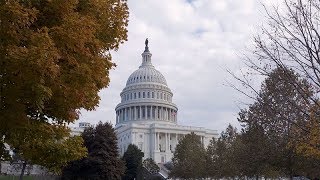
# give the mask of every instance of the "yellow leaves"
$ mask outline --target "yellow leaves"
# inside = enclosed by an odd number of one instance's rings
[[[307,128],[309,132],[303,136],[299,138],[299,142],[296,147],[297,152],[303,154],[304,156],[318,158],[320,159],[320,128],[319,119],[311,119],[309,123],[308,121]]]
[[[295,147],[298,153],[299,153],[307,157],[316,158],[320,159],[320,119],[319,108],[315,105],[311,110],[310,118],[306,123],[305,127],[302,131],[301,129],[296,130],[295,134],[297,141],[297,143],[295,143]]]
[[[98,92],[109,85],[109,70],[114,66],[111,56],[103,55],[108,51],[117,49],[120,43],[126,40],[127,36],[128,8],[125,0],[97,0],[93,1],[81,0],[46,0],[42,1],[34,0],[5,0],[0,2],[0,86],[1,90],[0,103],[0,135],[5,134],[5,141],[18,150],[25,159],[45,166],[55,171],[58,163],[61,167],[70,160],[81,157],[85,154],[81,138],[69,138],[69,131],[62,124],[72,122],[79,118],[79,109],[93,110],[98,104],[99,100]],[[56,160],[54,155],[59,156]]]
[[[18,152],[23,157],[31,162],[31,163],[41,165],[56,173],[60,173],[62,167],[66,165],[70,161],[81,159],[87,155],[87,150],[84,146],[83,139],[79,136],[69,137],[70,129],[64,126],[60,125],[43,123],[35,122],[31,122],[27,126],[18,128],[13,132],[8,135],[11,141],[8,141],[9,145],[15,148]]]

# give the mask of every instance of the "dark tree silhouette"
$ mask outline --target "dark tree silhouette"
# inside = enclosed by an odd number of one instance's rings
[[[135,145],[130,143],[127,149],[122,158],[126,165],[126,169],[125,174],[122,179],[125,180],[132,180],[135,178],[140,178],[142,174],[142,158],[144,157],[144,153]]]
[[[107,123],[102,124],[101,122],[94,128],[90,128],[86,129],[82,135],[86,146],[88,150],[88,157],[75,161],[71,162],[63,171],[62,179],[77,179],[116,180],[121,179],[121,176],[123,176],[125,169],[124,163],[119,157],[117,145],[117,140],[116,135],[113,128],[111,124]]]

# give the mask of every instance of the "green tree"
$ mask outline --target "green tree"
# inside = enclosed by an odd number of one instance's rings
[[[211,178],[219,178],[219,169],[220,163],[218,159],[217,146],[217,140],[213,137],[210,141],[209,145],[207,146],[206,153],[206,168],[207,176]]]
[[[143,167],[147,169],[149,173],[150,172],[152,174],[157,174],[160,170],[159,166],[158,166],[152,158],[148,158],[144,160],[143,163]]]
[[[122,158],[126,165],[126,169],[125,174],[122,179],[125,180],[133,180],[134,178],[139,179],[141,175],[142,171],[142,158],[144,157],[144,153],[135,145],[130,143],[127,149]]]
[[[54,130],[58,125],[60,130],[69,131],[63,126],[67,123],[73,122],[79,117],[80,109],[94,110],[99,101],[98,92],[109,85],[109,70],[115,66],[109,51],[118,49],[119,45],[127,39],[128,8],[125,0],[98,0],[94,1],[80,0],[56,0],[52,1],[46,0],[2,0],[0,5],[0,136],[11,147],[18,150],[21,155],[28,161],[36,162],[37,154],[43,154],[51,150],[43,147],[59,146],[60,141],[56,139]],[[40,148],[26,149],[32,145],[23,148],[17,147],[18,137],[24,137],[25,133],[38,134],[35,130],[43,129],[38,132],[44,132],[49,129],[43,136],[53,137],[45,140],[47,144]],[[61,146],[58,148],[65,148],[66,157],[71,158],[72,154],[68,154],[69,146]],[[27,139],[33,142],[42,139],[35,136],[31,136]],[[73,143],[74,149],[79,149],[80,143]],[[38,126],[27,131],[33,125]],[[26,156],[32,151],[34,155]],[[55,160],[59,163],[59,155]]]
[[[257,124],[253,124],[248,127],[242,131],[242,132],[238,137],[238,143],[234,146],[235,152],[234,151],[235,160],[235,164],[237,164],[239,171],[239,175],[259,179],[261,176],[266,177],[275,178],[280,176],[279,172],[277,172],[277,168],[272,165],[272,158],[270,162],[270,159],[273,155],[274,150],[273,149],[272,143],[265,133],[263,128]]]
[[[77,179],[116,180],[121,179],[121,177],[124,173],[125,167],[124,163],[119,157],[118,149],[117,144],[117,138],[114,130],[111,124],[107,123],[102,124],[101,122],[94,128],[87,128],[82,135],[85,145],[88,150],[88,157],[70,163],[63,171],[63,175],[62,175],[64,179]]]
[[[218,174],[220,178],[231,178],[235,177],[239,175],[238,167],[235,161],[236,156],[235,155],[235,148],[237,143],[238,137],[237,129],[230,124],[229,124],[225,131],[223,131],[218,139],[217,144],[217,148],[216,150],[218,161],[220,164],[218,168]]]
[[[193,133],[185,135],[185,137],[181,139],[176,147],[173,158],[172,157],[173,168],[170,173],[170,177],[189,179],[202,178],[206,177],[205,167],[206,159],[206,152],[201,141],[199,136],[192,132]]]

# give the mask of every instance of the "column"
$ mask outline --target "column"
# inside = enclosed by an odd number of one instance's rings
[[[158,120],[159,120],[158,113],[158,108],[159,110],[158,106],[156,106],[155,115],[155,119]]]
[[[169,134],[165,133],[165,150],[167,153],[168,149],[168,135]]]
[[[122,109],[120,109],[120,117],[121,123],[123,120],[122,113]]]
[[[157,150],[159,150],[159,143],[160,145],[159,136],[159,131],[157,134],[157,141],[156,139],[157,143]]]
[[[134,112],[135,110],[134,117],[135,115],[134,120],[137,120],[137,106],[134,106]]]
[[[142,118],[142,108],[143,107],[139,106],[139,120],[143,119]]]
[[[118,123],[118,111],[116,111],[116,123]]]
[[[175,111],[175,116],[174,119],[176,123],[177,121],[177,111]]]
[[[153,132],[154,138],[154,151],[158,150],[157,149],[157,140],[156,142],[157,138],[156,135],[157,137],[156,133],[157,135],[156,131],[154,134]]]
[[[171,137],[170,133],[168,133],[168,150],[171,151],[170,149],[171,141],[170,139]]]
[[[131,119],[132,116],[131,111],[132,113],[131,108],[130,106],[129,108],[128,115],[128,120],[131,121],[132,117]]]
[[[145,114],[144,118],[147,119],[148,117],[148,110],[147,106],[144,106],[144,116]]]

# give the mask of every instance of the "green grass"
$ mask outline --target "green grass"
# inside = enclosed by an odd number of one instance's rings
[[[19,180],[19,176],[13,176],[9,175],[11,176],[7,175],[9,176],[0,176],[0,180]],[[25,176],[24,175],[23,180],[32,180],[35,179],[31,176]]]

